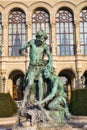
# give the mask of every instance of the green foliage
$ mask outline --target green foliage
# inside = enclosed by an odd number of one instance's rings
[[[15,112],[16,114],[18,110],[17,105],[12,98],[9,93],[5,94],[7,93],[0,93],[0,117],[9,117],[13,115]]]
[[[13,113],[17,113],[18,112],[18,108],[16,102],[14,102],[14,101],[10,94],[8,93],[7,93],[12,106]]]
[[[70,100],[69,107],[70,113],[73,115],[82,115],[87,116],[87,89],[80,89],[72,91],[71,102]]]

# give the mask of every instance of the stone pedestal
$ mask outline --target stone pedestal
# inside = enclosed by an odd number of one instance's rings
[[[40,124],[41,125],[30,126],[20,127],[16,127],[11,130],[72,130],[72,127],[69,125],[57,126],[58,125],[54,126],[55,125],[51,126],[50,125],[48,126],[49,125],[45,126],[47,125],[44,126]]]
[[[72,130],[72,127],[69,125],[58,126],[60,125],[56,126],[51,126],[47,127],[49,126],[45,127],[42,127],[42,126],[37,129],[40,130]]]
[[[7,128],[11,127],[15,125],[17,125],[18,121],[18,117],[19,116],[15,115],[14,116],[6,118],[0,118],[0,128],[2,126],[3,127],[7,127]]]
[[[14,130],[38,130],[37,127],[38,126],[34,126],[30,127],[31,126],[27,127],[16,127],[11,129]]]

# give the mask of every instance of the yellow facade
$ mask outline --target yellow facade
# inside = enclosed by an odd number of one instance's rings
[[[2,52],[2,56],[0,58],[0,83],[1,81],[0,88],[0,92],[6,92],[10,91],[10,92],[13,97],[13,88],[14,90],[13,80],[14,76],[19,75],[17,74],[24,75],[28,67],[29,63],[29,55],[17,57],[18,56],[12,57],[13,56],[9,57],[8,54],[8,18],[10,13],[12,9],[19,8],[23,10],[25,12],[26,16],[27,34],[27,40],[28,42],[31,38],[32,40],[32,15],[35,9],[40,8],[38,7],[46,9],[49,12],[50,16],[50,21],[52,33],[52,46],[53,66],[55,67],[57,76],[58,75],[68,75],[69,78],[70,76],[70,83],[68,83],[67,88],[68,86],[68,91],[71,91],[71,89],[81,88],[82,86],[81,81],[82,83],[82,78],[81,78],[83,75],[87,70],[87,56],[85,55],[86,56],[81,55],[80,39],[80,35],[79,18],[80,11],[84,8],[87,7],[87,1],[83,0],[40,0],[14,0],[0,0],[0,11],[2,15],[3,36]],[[76,54],[73,56],[57,56],[56,51],[56,28],[55,17],[58,10],[63,7],[68,8],[73,12],[75,28],[76,39],[75,40],[76,50]],[[2,79],[5,75],[5,79],[6,78],[5,84],[4,86],[3,81]]]

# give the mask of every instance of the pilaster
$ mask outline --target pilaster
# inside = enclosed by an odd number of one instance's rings
[[[30,40],[32,39],[32,22],[31,21],[27,21],[26,25],[27,23],[27,39]]]
[[[4,22],[3,21],[2,27],[3,25],[3,38],[2,51],[2,56],[8,56],[8,23]]]
[[[75,19],[75,30],[76,42],[76,53],[77,55],[81,54],[80,41],[80,26],[79,19]]]
[[[76,37],[76,70],[77,74],[76,81],[76,86],[79,88],[83,87],[81,85],[81,81],[82,67],[82,58],[81,53],[80,40],[80,26],[79,19],[75,19],[75,27],[76,35],[75,33]]]
[[[31,21],[27,21],[26,26],[27,24],[27,41],[30,41],[32,38],[32,22]],[[25,71],[27,71],[29,64],[29,54],[30,48],[27,48],[26,60],[25,65]]]
[[[51,22],[51,26],[52,32],[51,30],[52,34],[52,45],[51,43],[52,51],[52,55],[56,55],[56,46],[57,48],[56,41],[56,25],[55,21],[53,21]]]
[[[0,77],[1,87],[0,91],[1,93],[5,93],[6,91],[6,70],[2,70],[0,73]]]

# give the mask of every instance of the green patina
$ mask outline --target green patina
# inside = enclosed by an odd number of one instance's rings
[[[21,47],[19,51],[21,55],[21,51],[22,51],[28,47],[30,47],[30,55],[29,53],[30,58],[30,62],[28,70],[26,74],[25,75],[24,80],[25,88],[25,92],[23,101],[22,106],[23,108],[26,107],[27,102],[29,102],[30,92],[32,85],[34,82],[34,80],[38,80],[39,94],[39,100],[42,100],[43,94],[43,89],[42,85],[43,83],[42,70],[45,66],[49,66],[52,65],[52,58],[51,54],[49,50],[49,47],[45,42],[47,38],[47,36],[45,32],[46,31],[40,30],[36,33],[36,39],[33,39],[26,43]],[[45,60],[44,58],[46,54],[48,56],[48,60]]]
[[[52,57],[48,46],[45,42],[47,38],[47,37],[46,33],[42,30],[39,30],[36,34],[36,39],[33,39],[31,40],[27,43],[23,45],[19,51],[21,55],[21,51],[22,51],[28,47],[30,47],[30,55],[29,53],[30,59],[30,63],[27,71],[24,77],[25,92],[23,101],[22,105],[22,109],[26,108],[29,102],[31,93],[32,87],[35,86],[35,81],[39,81],[37,82],[38,90],[38,98],[39,96],[37,103],[34,102],[33,104],[40,105],[44,103],[47,104],[49,109],[53,111],[50,114],[54,119],[57,114],[54,114],[53,113],[54,111],[52,110],[58,111],[58,116],[59,115],[60,115],[59,120],[60,118],[61,122],[64,122],[64,116],[68,117],[69,119],[70,115],[70,114],[68,110],[66,99],[67,97],[65,91],[64,93],[64,88],[63,84],[59,78],[59,77],[55,75],[54,70],[55,72],[55,68],[52,65]],[[45,93],[48,93],[44,96],[43,96],[45,87],[45,84],[44,86],[42,85],[46,83],[47,83],[47,90],[45,90],[46,91],[50,90],[51,91]],[[46,54],[48,57],[48,59],[46,61],[44,58]]]

